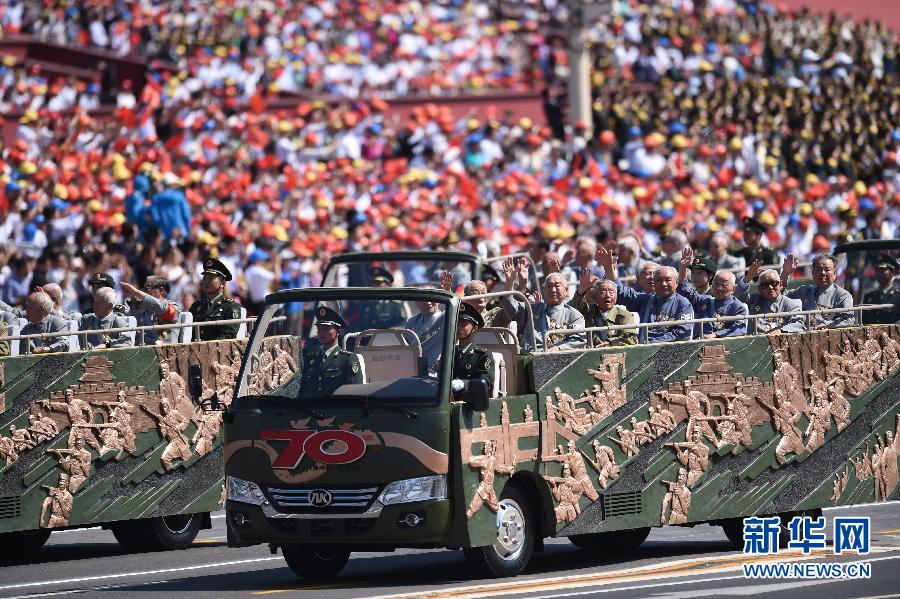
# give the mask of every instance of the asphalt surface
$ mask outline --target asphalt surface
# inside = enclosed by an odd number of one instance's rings
[[[185,551],[131,554],[122,551],[110,532],[94,529],[58,532],[32,561],[0,566],[0,597],[42,597],[80,593],[90,597],[260,597],[304,596],[330,598],[397,596],[422,597],[576,597],[690,599],[699,596],[715,597],[778,596],[794,599],[829,597],[900,597],[900,502],[825,511],[827,518],[839,515],[872,516],[872,553],[867,556],[835,556],[831,550],[806,558],[815,563],[869,561],[873,574],[869,580],[747,580],[740,565],[748,560],[729,543],[718,526],[656,528],[637,553],[600,555],[578,550],[565,539],[547,540],[545,552],[535,555],[527,571],[515,579],[474,580],[460,551],[405,550],[386,554],[354,554],[344,572],[330,584],[309,585],[294,576],[280,557],[271,555],[266,547],[227,549],[223,514],[213,516],[213,529],[201,533],[193,547]],[[782,561],[800,557],[797,551],[777,556]]]

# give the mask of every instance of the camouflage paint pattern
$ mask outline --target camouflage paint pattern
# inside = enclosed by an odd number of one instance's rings
[[[103,523],[129,519],[211,511],[222,508],[223,474],[221,412],[203,413],[190,398],[186,384],[189,364],[201,364],[205,397],[216,391],[227,404],[245,344],[242,340],[5,358],[1,360],[0,407],[0,532]],[[297,344],[284,339],[272,339],[274,357],[282,353],[297,355]]]
[[[894,326],[775,336],[664,344],[534,355],[528,368],[537,394],[495,399],[483,417],[456,403],[454,415],[460,438],[460,459],[456,466],[461,482],[455,514],[472,505],[460,544],[483,545],[492,542],[494,514],[489,503],[476,497],[484,494],[485,444],[493,445],[493,492],[498,496],[511,476],[545,480],[538,488],[545,512],[552,510],[552,532],[561,536],[686,522],[717,521],[745,515],[779,513],[861,502],[900,499],[897,455],[900,451],[900,328]]]

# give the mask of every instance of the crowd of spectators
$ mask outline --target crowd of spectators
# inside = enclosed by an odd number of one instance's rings
[[[685,244],[725,262],[723,251],[743,248],[748,215],[764,226],[762,245],[807,258],[845,240],[895,237],[900,219],[900,115],[898,34],[874,24],[804,14],[790,15],[754,2],[615,2],[614,13],[589,24],[595,54],[593,123],[570,122],[565,115],[566,45],[561,32],[568,18],[563,2],[423,2],[69,2],[49,4],[0,1],[0,23],[5,33],[26,32],[55,42],[88,44],[144,59],[164,58],[141,86],[56,79],[7,58],[0,69],[0,102],[6,110],[23,110],[14,141],[0,154],[0,231],[3,301],[22,307],[32,287],[48,282],[61,284],[63,309],[86,311],[91,303],[88,281],[98,272],[139,286],[151,274],[167,278],[172,300],[189,307],[197,297],[203,260],[216,257],[234,274],[228,290],[252,310],[264,294],[261,287],[316,285],[329,255],[349,250],[455,248],[492,256],[546,244],[559,253],[571,286],[579,269],[577,238],[619,248],[623,274],[638,275],[646,257],[676,268]],[[406,119],[387,115],[390,96],[544,88],[546,125],[502,112],[460,117],[441,105],[422,103]],[[266,111],[267,101],[280,90],[314,90],[346,99],[305,101],[290,110]],[[116,118],[99,122],[89,112],[105,96],[116,104]]]

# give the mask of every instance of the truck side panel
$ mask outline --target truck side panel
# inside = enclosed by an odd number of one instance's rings
[[[222,506],[223,466],[221,443],[221,412],[204,413],[194,404],[187,391],[188,364],[202,365],[205,396],[217,392],[224,401],[230,400],[245,341],[215,342],[17,357],[0,359],[0,532],[54,528],[214,510]]]
[[[753,337],[534,355],[533,376],[539,399],[511,398],[496,400],[481,422],[464,408],[459,410],[463,501],[480,505],[468,519],[472,544],[492,542],[478,533],[493,515],[491,502],[484,500],[486,468],[493,467],[493,493],[499,494],[512,471],[538,473],[551,491],[556,534],[562,536],[666,524],[713,521],[754,514],[780,513],[813,508],[900,498],[898,463],[900,428],[900,328],[895,326],[764,337]],[[485,455],[485,444],[494,444],[493,457]]]

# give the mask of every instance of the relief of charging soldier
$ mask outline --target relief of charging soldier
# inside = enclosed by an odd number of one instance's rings
[[[83,439],[79,438],[76,442],[75,447],[71,449],[49,449],[45,452],[55,454],[62,469],[68,472],[68,489],[71,493],[75,493],[78,489],[89,477],[92,465],[92,456],[89,450],[85,449]]]
[[[692,487],[703,475],[709,469],[709,448],[704,442],[699,430],[694,430],[691,438],[689,441],[678,443],[669,443],[665,446],[671,446],[675,452],[678,460],[682,465],[687,467],[688,471],[686,481],[687,487]]]
[[[215,440],[219,433],[224,412],[218,411],[211,411],[202,413],[199,425],[191,440],[195,445],[194,450],[197,455],[202,457],[212,451]]]
[[[501,474],[512,475],[515,470],[513,466],[502,463],[496,453],[496,441],[489,440],[484,442],[483,455],[470,457],[468,464],[472,467],[480,470],[480,481],[474,492],[472,500],[467,510],[467,518],[471,519],[484,503],[490,510],[496,513],[499,509],[499,499],[494,488],[495,474]]]
[[[49,492],[49,496],[43,500],[39,523],[40,527],[52,528],[69,526],[68,525],[73,505],[73,496],[69,488],[70,484],[68,475],[64,473],[60,475],[58,486],[54,487],[43,485],[41,486]],[[46,517],[49,510],[49,519]]]
[[[171,470],[174,466],[174,459],[189,460],[192,454],[188,440],[184,433],[188,425],[188,419],[175,408],[168,397],[163,396],[160,401],[160,413],[155,412],[146,406],[142,405],[143,409],[157,420],[160,433],[169,442],[161,456],[161,462],[166,469]]]
[[[546,457],[543,461],[556,461],[568,467],[571,475],[580,487],[580,493],[595,501],[599,498],[599,494],[594,487],[583,456],[577,448],[574,441],[568,441],[568,453],[562,453],[562,446],[559,447],[558,454]]]
[[[109,411],[109,420],[106,424],[83,425],[89,428],[101,430],[100,437],[103,443],[102,453],[127,451],[133,454],[137,452],[135,444],[135,434],[131,424],[131,419],[136,410],[134,405],[126,401],[126,395],[124,391],[119,391],[117,395],[117,401],[95,401],[91,404],[105,406]]]
[[[620,469],[616,463],[614,452],[609,446],[602,445],[599,439],[595,439],[592,443],[595,453],[595,458],[593,465],[599,472],[598,480],[602,488],[606,488],[609,482],[619,478]]]
[[[93,424],[94,418],[94,413],[89,403],[75,396],[74,391],[70,388],[65,389],[65,401],[60,402],[56,402],[48,400],[40,400],[35,402],[47,410],[63,411],[67,413],[70,425],[83,424]],[[101,447],[99,442],[92,431],[86,430],[80,431],[86,443],[98,453],[101,453]],[[70,443],[69,448],[72,448],[72,435],[70,431]]]

